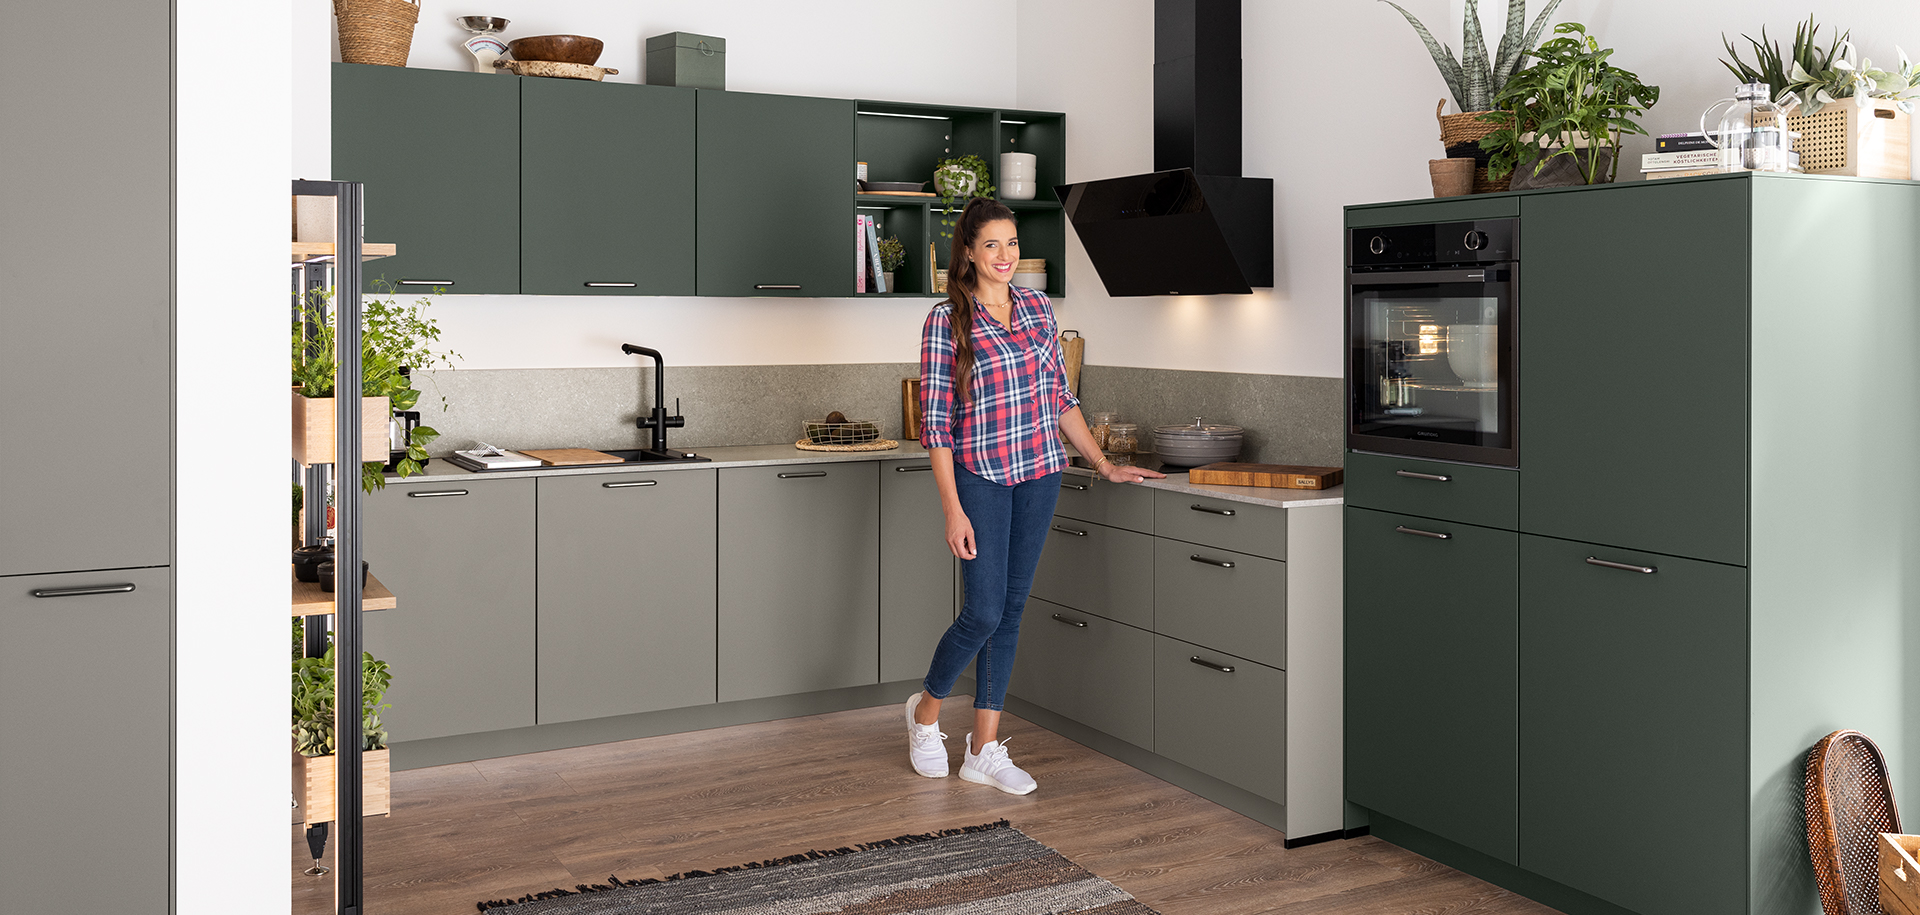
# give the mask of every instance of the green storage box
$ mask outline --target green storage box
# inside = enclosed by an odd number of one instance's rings
[[[645,43],[645,80],[647,84],[721,90],[725,88],[725,39],[681,31],[649,37]]]

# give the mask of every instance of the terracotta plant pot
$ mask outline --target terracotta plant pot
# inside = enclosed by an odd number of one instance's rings
[[[1474,193],[1474,182],[1477,163],[1473,158],[1447,158],[1429,160],[1429,171],[1434,197],[1439,198],[1468,195]]]

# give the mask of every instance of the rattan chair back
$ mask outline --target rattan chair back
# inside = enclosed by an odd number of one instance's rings
[[[1840,730],[1826,736],[1810,750],[1806,761],[1805,808],[1809,847],[1825,915],[1882,915],[1877,888],[1878,833],[1902,831],[1883,755],[1875,743],[1858,731]]]

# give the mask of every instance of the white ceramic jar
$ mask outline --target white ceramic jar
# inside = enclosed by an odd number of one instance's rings
[[[1018,200],[1030,200],[1035,198],[1037,191],[1037,158],[1035,154],[1011,152],[1000,154],[1000,195],[1003,199]]]

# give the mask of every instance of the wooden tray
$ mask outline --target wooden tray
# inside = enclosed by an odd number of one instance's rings
[[[1915,862],[1920,857],[1920,835],[1907,835],[1882,833],[1878,849],[1878,895],[1882,911],[1887,915],[1920,915],[1920,865]]]
[[[521,449],[519,453],[541,460],[545,464],[551,466],[576,466],[626,463],[623,459],[613,455],[587,449],[555,449],[533,450]]]
[[[290,563],[290,578],[292,582],[291,601],[291,616],[329,615],[335,613],[334,594],[322,590],[318,582],[303,582],[294,577]],[[397,608],[397,597],[369,572],[362,594],[362,611],[373,611]]]
[[[1222,462],[1193,468],[1189,473],[1189,482],[1197,484],[1231,485],[1306,490],[1319,490],[1338,485],[1341,481],[1343,473],[1342,468],[1290,465]]]

